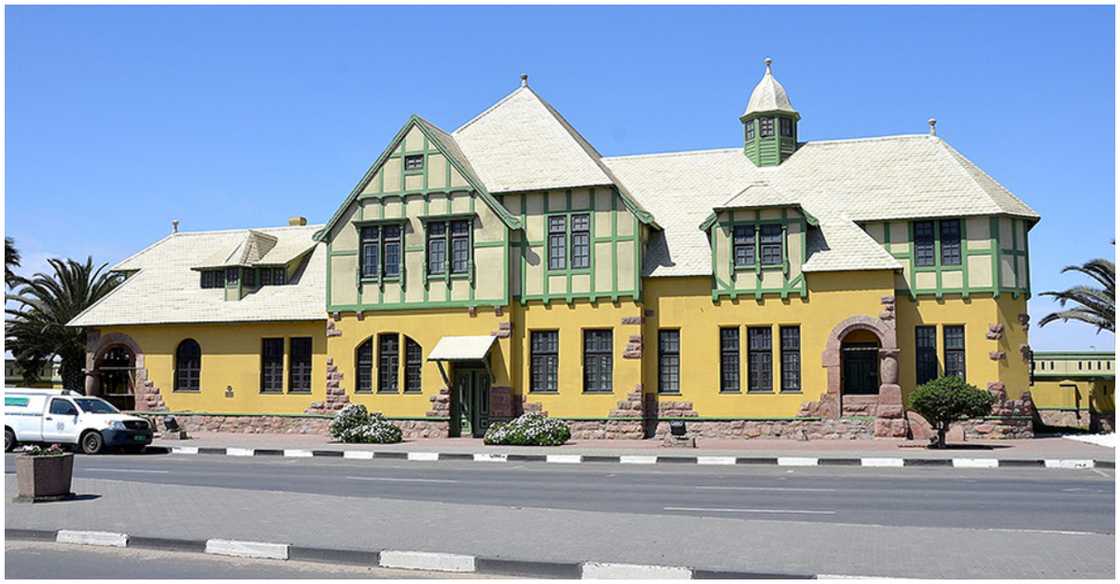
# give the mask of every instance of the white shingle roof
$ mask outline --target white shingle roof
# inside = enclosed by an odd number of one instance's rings
[[[261,260],[266,260],[279,250],[284,255],[294,249],[312,250],[310,256],[287,285],[262,287],[237,301],[226,301],[224,289],[201,289],[199,272],[190,269],[199,265],[199,258],[205,258],[228,252],[246,241],[249,230],[182,232],[170,235],[118,264],[113,269],[133,272],[122,285],[70,322],[69,326],[97,326],[174,323],[314,320],[325,319],[325,245],[312,242],[312,235],[321,225],[254,229],[254,231],[276,239],[276,244]]]
[[[860,227],[851,221],[831,220],[809,230],[808,235],[808,244],[809,259],[801,268],[806,272],[826,272],[883,269],[902,269],[902,265]]]
[[[780,111],[791,113],[797,113],[791,102],[785,89],[772,75],[770,58],[765,60],[766,69],[763,77],[752,91],[744,116],[754,113],[760,113]]]
[[[614,184],[598,163],[599,154],[565,119],[527,86],[522,86],[450,134],[491,193]]]

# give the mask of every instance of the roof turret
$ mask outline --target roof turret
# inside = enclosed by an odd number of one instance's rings
[[[752,91],[747,107],[742,117],[763,113],[778,112],[784,112],[793,114],[799,117],[790,100],[784,87],[772,75],[772,59],[766,57],[765,62],[765,72],[763,77]]]

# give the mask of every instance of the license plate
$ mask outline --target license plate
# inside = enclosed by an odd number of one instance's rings
[[[145,442],[147,441],[147,437],[142,435],[137,435],[133,437],[135,441],[141,442]]]

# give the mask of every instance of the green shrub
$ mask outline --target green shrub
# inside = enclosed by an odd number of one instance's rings
[[[957,376],[943,376],[919,386],[909,395],[907,407],[923,416],[937,431],[937,441],[936,446],[940,448],[945,446],[945,436],[951,423],[965,419],[988,416],[995,398],[992,394],[967,383]]]
[[[380,413],[371,414],[364,405],[356,404],[350,404],[338,412],[332,420],[329,427],[330,436],[343,443],[396,443],[402,441],[402,434],[401,429],[384,418]]]
[[[493,445],[555,446],[564,444],[571,436],[571,431],[567,424],[561,420],[551,419],[539,413],[526,413],[508,422],[494,424],[489,427],[483,438],[484,444]]]

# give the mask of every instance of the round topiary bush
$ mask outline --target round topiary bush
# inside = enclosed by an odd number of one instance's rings
[[[560,420],[549,418],[539,413],[526,413],[506,423],[497,423],[490,426],[483,438],[484,444],[493,445],[559,446],[571,438],[571,431],[567,424]]]
[[[955,376],[943,376],[919,386],[909,395],[907,407],[924,417],[937,431],[936,447],[941,448],[945,447],[945,436],[951,423],[965,419],[981,417],[989,415],[995,398],[991,393],[976,387]]]
[[[350,404],[338,412],[332,420],[329,427],[329,432],[332,437],[341,442],[348,443],[396,443],[402,441],[402,432],[399,428],[383,417],[380,413],[370,414],[365,406],[360,404]]]

